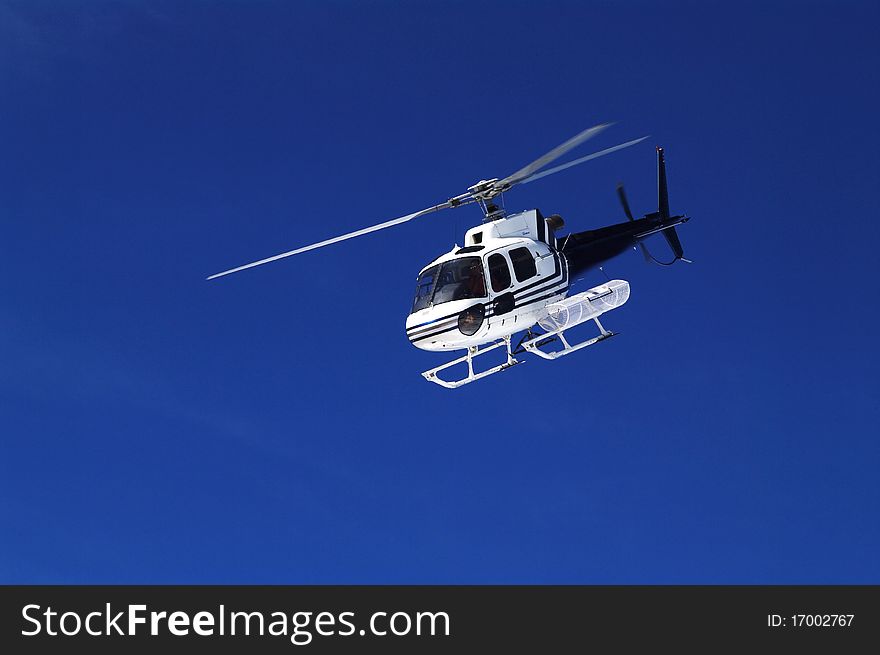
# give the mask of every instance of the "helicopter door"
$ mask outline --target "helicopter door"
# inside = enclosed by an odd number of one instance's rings
[[[488,257],[487,262],[492,290],[494,293],[499,294],[495,299],[494,314],[499,315],[507,313],[513,310],[514,306],[514,300],[513,293],[509,291],[512,282],[510,268],[506,258],[502,253],[494,253]]]

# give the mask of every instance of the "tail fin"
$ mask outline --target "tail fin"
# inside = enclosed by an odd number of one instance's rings
[[[663,147],[657,147],[658,185],[658,213],[663,222],[669,221],[670,217],[664,152]],[[674,254],[676,260],[681,260],[688,261],[683,256],[683,248],[674,226],[670,227],[662,231],[662,232]]]
[[[669,211],[668,194],[664,150],[661,146],[656,146],[657,158],[658,202],[658,212],[664,221],[670,217]]]

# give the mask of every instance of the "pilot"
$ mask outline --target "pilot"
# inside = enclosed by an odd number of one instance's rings
[[[467,271],[468,298],[477,298],[485,295],[485,287],[483,281],[483,273],[481,264],[478,261],[471,264]]]

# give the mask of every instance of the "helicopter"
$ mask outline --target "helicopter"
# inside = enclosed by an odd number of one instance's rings
[[[429,262],[418,274],[412,309],[405,322],[407,338],[415,347],[428,351],[465,351],[464,355],[422,373],[424,379],[448,388],[456,388],[523,363],[515,356],[528,352],[551,361],[616,336],[599,322],[600,315],[624,305],[631,293],[627,280],[611,280],[580,293],[569,295],[575,276],[637,245],[647,261],[666,266],[686,260],[675,227],[690,220],[686,215],[670,215],[664,149],[656,147],[658,209],[637,219],[632,214],[622,183],[617,185],[617,194],[627,221],[591,230],[560,235],[565,223],[558,213],[545,217],[537,208],[510,214],[503,208],[503,194],[518,184],[525,184],[640,143],[649,137],[632,140],[547,169],[548,165],[612,125],[604,122],[581,132],[509,176],[481,180],[461,194],[426,209],[211,275],[210,280],[401,224],[441,210],[476,203],[483,212],[483,223],[466,231],[463,244]],[[665,237],[674,257],[668,262],[659,261],[648,250],[643,240],[659,232]],[[600,332],[597,336],[573,345],[564,334],[566,330],[592,320]],[[505,348],[505,362],[476,372],[475,359],[498,348]],[[439,374],[464,363],[467,374],[449,380]],[[523,332],[522,338],[514,345],[513,336]],[[494,201],[501,196],[501,207]]]

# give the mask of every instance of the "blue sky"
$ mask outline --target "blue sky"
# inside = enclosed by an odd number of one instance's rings
[[[880,581],[877,298],[878,69],[877,3],[165,3],[0,3],[0,362],[0,581],[8,583],[874,583]],[[210,273],[433,205],[485,177],[505,176],[583,128],[611,119],[619,124],[571,156],[649,134],[647,143],[515,190],[506,206],[562,214],[576,231],[623,220],[613,186],[622,179],[637,215],[656,208],[654,144],[667,147],[671,209],[694,217],[678,231],[694,266],[654,267],[628,252],[606,266],[609,275],[631,281],[632,298],[603,322],[622,336],[555,363],[538,360],[453,392],[425,383],[418,373],[446,359],[411,347],[403,331],[416,272],[481,219],[474,207],[433,215],[402,227],[210,283]],[[605,278],[589,273],[581,289]]]

